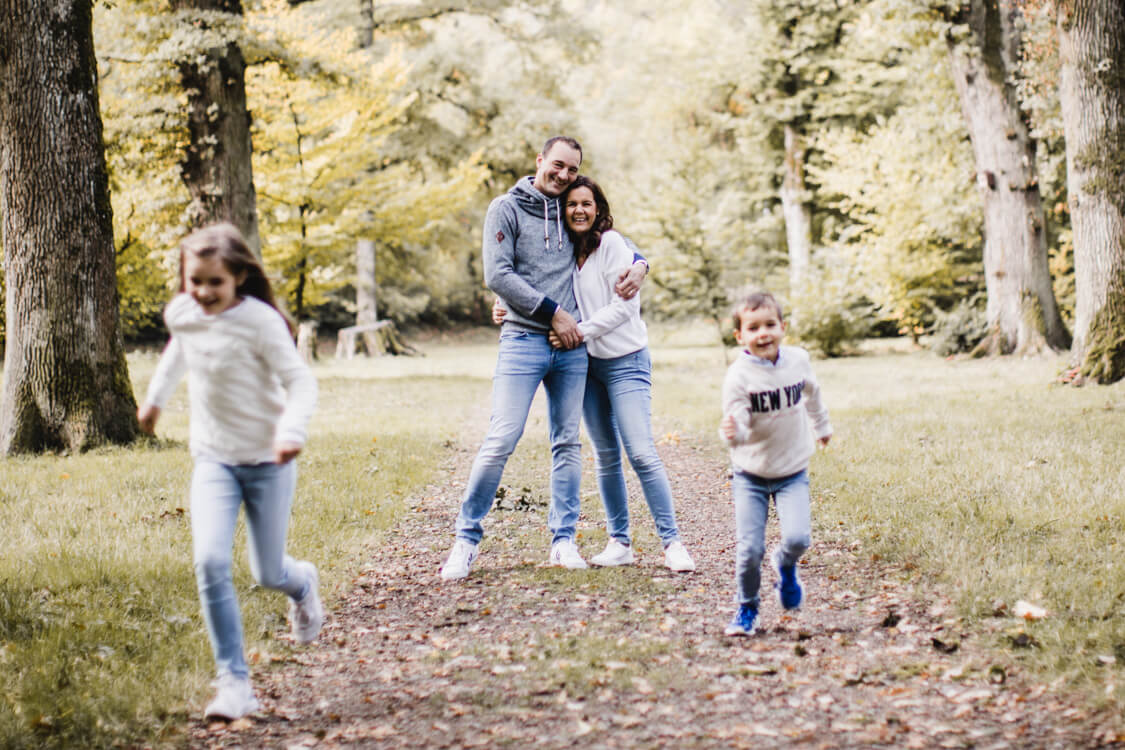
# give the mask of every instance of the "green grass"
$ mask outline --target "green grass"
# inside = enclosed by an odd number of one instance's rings
[[[162,416],[156,441],[73,456],[21,457],[0,462],[0,529],[5,530],[0,562],[0,747],[93,747],[129,741],[173,741],[208,696],[213,663],[199,611],[192,568],[187,496],[190,473],[186,388],[182,386]],[[327,597],[349,577],[363,545],[373,543],[405,508],[410,494],[434,478],[437,464],[476,400],[489,398],[488,378],[494,351],[479,345],[402,364],[391,359],[317,365],[320,399],[307,452],[299,460],[299,477],[290,535],[290,552],[317,561]],[[285,628],[285,604],[275,592],[253,588],[245,560],[245,537],[241,530],[236,543],[236,576],[249,654],[286,652],[289,646],[273,637]],[[129,368],[142,395],[155,363],[155,355],[131,355]]]
[[[935,585],[952,596],[962,617],[1009,658],[1048,682],[1061,678],[1120,709],[1125,702],[1125,385],[1077,389],[1051,385],[1062,362],[1048,360],[944,361],[925,353],[887,353],[815,363],[837,434],[812,463],[816,536],[858,543],[865,553],[889,560],[924,589]],[[199,613],[190,561],[190,532],[185,511],[191,462],[187,450],[186,390],[179,391],[161,419],[158,441],[81,455],[18,458],[0,462],[0,675],[0,747],[63,747],[174,742],[207,698],[213,664]],[[494,335],[425,344],[427,356],[317,364],[321,395],[308,449],[301,459],[289,549],[319,563],[327,599],[348,583],[368,546],[407,508],[411,496],[433,480],[456,441],[472,450],[483,433],[495,352]],[[655,329],[654,424],[657,434],[700,445],[702,462],[726,462],[715,435],[725,354],[715,345],[694,345],[706,333]],[[562,664],[570,691],[593,692],[603,686],[583,673],[608,674],[609,682],[630,679],[672,645],[657,642],[639,659],[622,660],[615,640],[598,635],[534,633],[545,656],[520,679],[540,679]],[[236,569],[249,651],[283,655],[284,604],[276,593],[251,588],[241,536],[236,545]],[[544,416],[537,410],[505,475],[504,484],[533,503],[548,497]],[[568,592],[565,574],[531,565],[514,569],[514,582]],[[1021,598],[1048,608],[1050,616],[1034,623],[993,617],[996,601],[1010,608]],[[156,362],[153,355],[132,355],[129,368],[141,394]],[[549,540],[541,533],[520,545],[535,562],[545,557]],[[1013,650],[1005,633],[1027,631],[1038,647]],[[598,514],[594,484],[585,484],[583,506]],[[656,546],[647,524],[638,524],[638,545]],[[544,508],[528,512],[530,526],[541,532]],[[613,586],[658,585],[622,576]],[[584,546],[596,548],[601,530],[591,530]],[[644,677],[655,685],[664,678],[646,667]],[[630,662],[607,672],[606,661]]]
[[[1125,385],[1075,388],[1053,384],[1064,363],[1061,359],[944,361],[924,351],[814,361],[836,431],[830,448],[814,456],[812,470],[816,535],[857,543],[870,555],[896,563],[913,578],[949,593],[966,622],[979,626],[996,647],[1046,681],[1061,680],[1089,693],[1091,703],[1125,707]],[[658,351],[654,412],[667,429],[683,430],[683,438],[714,444],[721,370],[714,365],[715,347]],[[1009,616],[1019,599],[1047,608],[1050,616],[1030,623]],[[1037,646],[1012,650],[1010,634],[1029,633]]]

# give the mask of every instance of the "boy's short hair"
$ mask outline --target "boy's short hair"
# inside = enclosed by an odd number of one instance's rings
[[[741,315],[743,310],[751,311],[768,306],[773,308],[776,312],[780,322],[784,322],[784,314],[780,303],[771,293],[764,291],[755,291],[750,293],[736,305],[732,314],[735,329],[741,329],[742,325]]]

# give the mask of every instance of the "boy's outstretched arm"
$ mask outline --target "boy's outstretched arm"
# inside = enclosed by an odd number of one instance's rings
[[[719,433],[720,439],[729,446],[745,443],[749,439],[750,429],[750,404],[747,388],[737,374],[728,371],[723,383],[722,394],[722,408],[723,416],[720,422]]]

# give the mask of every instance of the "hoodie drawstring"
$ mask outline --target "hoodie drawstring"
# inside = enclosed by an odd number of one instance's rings
[[[549,241],[549,221],[548,217],[549,209],[548,201],[544,197],[544,234],[545,250],[550,252]],[[556,218],[558,242],[558,250],[561,252],[563,248],[561,224],[561,211],[557,198],[556,201]]]
[[[549,231],[548,208],[548,203],[546,198],[544,198],[544,236],[545,250],[549,253]]]

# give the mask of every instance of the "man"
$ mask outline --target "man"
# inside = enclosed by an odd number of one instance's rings
[[[473,464],[457,521],[456,540],[440,573],[444,580],[466,578],[476,557],[483,530],[481,523],[491,508],[507,460],[521,437],[535,392],[541,382],[547,394],[552,455],[551,500],[548,523],[553,536],[549,563],[570,568],[587,568],[575,543],[581,473],[579,427],[588,360],[576,319],[578,312],[572,286],[573,248],[564,225],[564,210],[559,197],[577,176],[582,159],[581,145],[573,138],[558,136],[549,139],[536,158],[536,174],[522,179],[507,193],[491,202],[484,222],[483,253],[485,284],[507,303],[508,313],[502,326],[493,389],[490,428]],[[641,258],[623,278],[618,290],[625,297],[636,293],[648,268]],[[553,329],[565,347],[554,350],[547,339]]]

